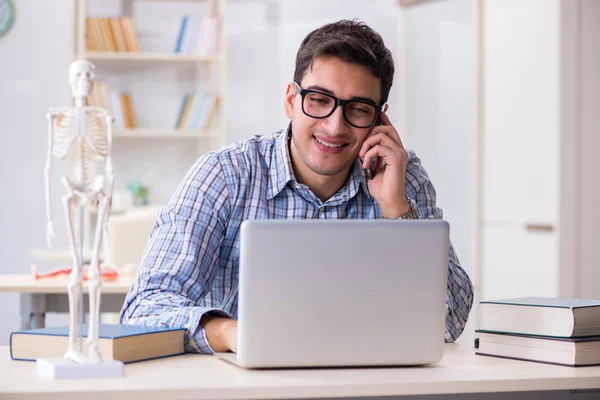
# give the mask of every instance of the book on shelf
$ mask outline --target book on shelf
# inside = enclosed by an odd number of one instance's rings
[[[135,47],[135,45],[128,47],[122,22],[122,18],[109,18],[110,27],[111,31],[114,36],[114,40],[116,51],[121,52],[134,51],[136,50],[130,50],[131,47]],[[137,37],[137,32],[134,31],[135,38],[133,42],[139,45],[139,40]]]
[[[203,17],[186,15],[182,17],[175,47],[175,53],[187,53],[210,54],[216,53],[217,49],[219,33],[219,29],[221,18],[217,13],[209,17]]]
[[[98,81],[94,82],[94,86],[90,95],[88,103],[91,106],[101,107],[107,110],[115,119],[115,126],[117,130],[128,129],[133,129],[137,127],[137,122],[133,108],[131,97],[129,94],[109,91],[107,84],[103,81]]]
[[[176,328],[111,324],[99,324],[99,330],[98,349],[103,358],[116,360],[128,363],[183,354],[185,328]],[[49,358],[62,357],[68,348],[69,326],[60,326],[29,330],[12,332],[10,336],[10,355],[13,360],[35,361],[39,358]],[[87,338],[87,324],[82,324],[79,329],[83,336]],[[86,340],[83,340],[84,354],[88,351]]]
[[[140,43],[134,20],[130,17],[109,18],[103,17],[86,17],[86,47],[87,51],[105,52],[137,52],[141,51]]]
[[[600,365],[600,336],[593,336],[570,338],[561,338],[546,336],[491,332],[483,330],[476,330],[475,339],[476,354],[481,355],[537,362],[579,367],[584,366]]]
[[[481,320],[480,329],[488,331],[559,337],[579,337],[600,335],[600,300],[568,299],[536,297],[527,297],[493,301],[480,301]]]
[[[135,115],[133,111],[132,105],[131,98],[128,94],[120,93],[119,96],[119,104],[121,107],[121,112],[124,116],[124,128],[131,129],[135,129],[137,126]]]
[[[216,94],[201,92],[185,94],[179,110],[177,119],[175,125],[176,129],[209,129],[215,116],[219,101]]]

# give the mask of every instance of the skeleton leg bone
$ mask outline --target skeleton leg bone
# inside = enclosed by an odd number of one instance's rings
[[[71,209],[77,196],[70,190],[68,195],[63,196],[63,203],[66,219],[66,224],[72,252],[73,266],[68,285],[69,315],[70,319],[69,338],[69,342],[67,351],[64,356],[65,358],[78,363],[86,362],[84,354],[79,350],[77,345],[78,335],[79,300],[82,293],[82,281],[80,261],[76,251],[76,245],[71,215]]]
[[[98,331],[101,291],[101,277],[99,265],[99,250],[101,245],[103,229],[105,224],[105,219],[110,199],[99,192],[100,200],[99,204],[94,244],[88,275],[88,281],[90,308],[89,328],[87,338],[87,342],[89,346],[89,356],[92,362],[97,363],[102,363],[102,358],[98,350]]]

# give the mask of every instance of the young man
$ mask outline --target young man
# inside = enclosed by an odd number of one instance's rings
[[[363,23],[352,21],[339,21],[314,30],[304,39],[297,54],[294,81],[288,84],[284,102],[286,116],[292,120],[287,128],[270,136],[257,136],[201,157],[189,171],[168,205],[160,211],[135,281],[121,312],[121,323],[187,327],[186,350],[195,352],[236,351],[237,335],[237,301],[240,224],[247,219],[349,218],[354,219],[442,218],[442,211],[435,205],[435,190],[415,153],[405,150],[400,137],[382,108],[388,99],[394,71],[392,56],[379,35]],[[462,269],[451,245],[449,254],[446,328],[445,339],[452,342],[462,333],[473,301],[472,284]],[[380,161],[374,161],[371,179],[365,177],[364,168],[369,168],[374,157]]]

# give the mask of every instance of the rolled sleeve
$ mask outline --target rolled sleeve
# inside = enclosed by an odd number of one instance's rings
[[[449,245],[448,268],[448,279],[446,297],[447,309],[445,325],[445,342],[453,342],[461,335],[467,322],[474,298],[472,284],[468,275],[461,266],[452,244],[450,241]],[[409,160],[407,166],[405,192],[416,200],[421,217],[425,219],[443,219],[443,210],[436,206],[436,191],[419,159],[413,151],[409,149]]]

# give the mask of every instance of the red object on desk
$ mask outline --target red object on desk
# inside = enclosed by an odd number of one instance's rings
[[[36,265],[32,265],[31,271],[34,278],[36,280],[55,277],[63,275],[69,275],[73,269],[71,268],[56,269],[46,273],[42,274],[39,273]],[[101,279],[110,281],[117,279],[119,275],[117,270],[111,267],[101,266]],[[83,281],[88,280],[88,274],[89,266],[85,266],[82,271],[82,277]]]

